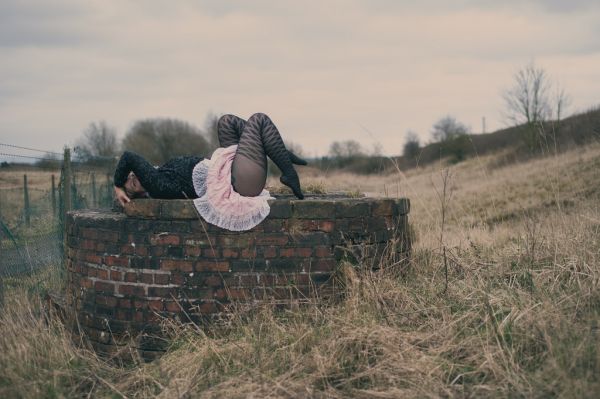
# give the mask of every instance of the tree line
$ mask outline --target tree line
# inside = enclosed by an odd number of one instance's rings
[[[169,118],[153,118],[140,120],[134,123],[121,141],[117,139],[116,130],[103,121],[91,123],[84,131],[74,150],[76,160],[100,165],[108,159],[114,160],[122,151],[127,150],[138,152],[154,164],[159,165],[176,156],[187,155],[200,155],[209,156],[218,145],[217,130],[218,114],[208,114],[202,129],[187,122]],[[519,142],[523,148],[532,151],[544,140],[544,123],[551,121],[560,122],[571,99],[560,86],[550,78],[545,70],[531,63],[515,72],[512,86],[502,93],[505,105],[504,118],[508,125],[516,126],[519,131]],[[341,169],[361,173],[375,173],[383,170],[386,157],[382,156],[380,145],[368,151],[356,140],[332,142],[327,155],[313,160],[313,164],[323,169]],[[439,118],[432,126],[430,133],[431,141],[428,146],[434,145],[437,158],[447,158],[454,162],[462,161],[473,152],[472,129],[450,114]],[[410,130],[406,132],[402,150],[403,165],[409,167],[419,164],[424,148],[417,132]],[[298,145],[290,143],[290,147],[301,156],[303,151]]]

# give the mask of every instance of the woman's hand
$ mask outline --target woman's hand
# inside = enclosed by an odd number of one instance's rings
[[[123,206],[131,201],[127,194],[126,193],[122,188],[114,186],[115,196],[118,202]]]

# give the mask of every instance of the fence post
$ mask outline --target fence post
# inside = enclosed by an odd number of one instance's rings
[[[92,193],[92,207],[95,208],[97,207],[97,201],[96,184],[95,173],[93,172],[91,173]]]
[[[112,186],[111,176],[108,172],[106,175],[106,191],[108,206],[111,206],[112,202],[112,195],[113,197]]]
[[[24,174],[24,211],[25,223],[28,228],[30,225],[30,207],[29,198],[28,187],[27,176],[28,175]]]
[[[52,212],[52,216],[56,218],[56,193],[55,180],[55,176],[53,173],[51,176],[51,196]]]
[[[65,171],[63,192],[64,206],[64,219],[66,222],[66,213],[71,210],[72,206],[72,197],[71,193],[72,189],[72,177],[71,162],[70,149],[65,147],[64,154],[64,171]]]

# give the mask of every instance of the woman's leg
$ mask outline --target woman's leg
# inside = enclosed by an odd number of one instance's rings
[[[240,136],[237,150],[232,167],[232,182],[236,191],[242,195],[249,196],[257,196],[265,186],[267,173],[267,163],[266,156],[269,156],[282,172],[280,181],[291,188],[296,196],[301,199],[304,197],[301,190],[298,176],[293,166],[290,156],[277,129],[269,117],[261,112],[251,116],[243,126]],[[228,143],[233,140],[233,129],[228,130],[224,127],[236,124],[240,125],[239,121],[228,117],[223,124],[223,142]],[[229,119],[230,125],[225,124]],[[219,137],[221,142],[221,133]]]
[[[245,120],[234,115],[227,114],[220,117],[217,123],[217,133],[220,146],[224,148],[239,143],[239,139],[241,135],[246,122]]]

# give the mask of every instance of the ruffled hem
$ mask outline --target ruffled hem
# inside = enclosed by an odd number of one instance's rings
[[[264,202],[259,209],[258,207],[256,213],[250,213],[246,215],[234,215],[222,213],[212,205],[208,198],[204,197],[198,198],[193,201],[196,208],[205,221],[222,228],[232,231],[244,231],[249,230],[262,222],[270,213],[270,207],[266,199],[272,198],[268,192],[266,192]],[[262,192],[260,196],[264,196]],[[252,197],[256,198],[260,197]]]
[[[231,231],[246,231],[261,223],[270,213],[269,199],[273,199],[267,190],[263,190],[257,197],[245,197],[236,192],[231,185],[231,165],[238,145],[234,145],[229,147],[216,149],[211,159],[205,159],[197,164],[193,171],[192,176],[194,188],[199,198],[194,200],[194,204],[200,215],[209,223]]]

